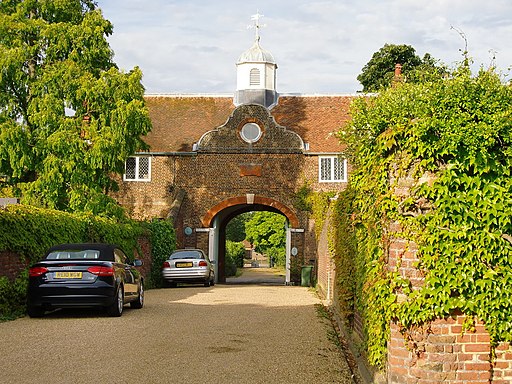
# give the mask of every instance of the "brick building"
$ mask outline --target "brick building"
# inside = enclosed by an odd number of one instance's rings
[[[349,105],[355,95],[279,95],[276,90],[276,74],[277,66],[271,53],[261,48],[258,32],[254,44],[240,56],[236,64],[237,88],[234,95],[146,95],[146,101],[153,127],[145,139],[150,148],[149,152],[137,153],[127,161],[125,174],[115,197],[136,218],[143,219],[172,217],[177,230],[179,245],[183,247],[197,247],[205,250],[216,263],[218,281],[223,281],[226,224],[234,217],[243,212],[263,210],[283,214],[288,221],[286,254],[287,266],[287,283],[297,279],[297,269],[302,263],[317,263],[317,249],[313,223],[307,213],[294,208],[294,193],[306,183],[314,190],[337,191],[344,189],[347,181],[348,164],[339,155],[342,148],[335,134],[349,118]]]

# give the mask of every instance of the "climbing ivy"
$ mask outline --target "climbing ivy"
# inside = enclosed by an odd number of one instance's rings
[[[379,367],[384,366],[387,351],[386,342],[389,336],[389,325],[393,320],[404,329],[458,313],[483,320],[495,346],[499,341],[512,341],[512,308],[509,301],[512,296],[512,224],[511,220],[512,182],[510,175],[512,167],[512,88],[504,84],[499,74],[492,70],[480,70],[475,76],[464,64],[448,77],[434,78],[419,84],[405,83],[384,91],[375,97],[357,99],[352,106],[353,121],[339,132],[340,139],[349,145],[345,155],[351,159],[355,169],[351,177],[351,188],[345,193],[354,195],[338,205],[338,215],[354,240],[344,245],[337,239],[338,249],[345,250],[336,255],[338,264],[347,263],[353,257],[354,278],[345,301],[347,309],[353,304],[363,317],[367,354],[370,362]],[[425,277],[423,285],[413,289],[410,281],[400,275],[397,268],[388,268],[389,242],[395,236],[417,244],[418,268]]]
[[[334,259],[336,268],[336,277],[338,308],[341,312],[342,318],[351,324],[353,320],[355,305],[356,280],[354,276],[356,269],[355,261],[353,256],[356,252],[357,245],[356,240],[354,222],[352,218],[354,195],[353,189],[349,188],[340,195],[336,201],[331,218],[331,225],[333,232],[330,237],[332,245],[332,250],[331,254],[336,255]]]

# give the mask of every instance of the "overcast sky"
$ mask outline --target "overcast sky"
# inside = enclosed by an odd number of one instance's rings
[[[358,92],[363,88],[356,79],[362,68],[385,43],[412,45],[421,58],[426,52],[451,67],[461,60],[466,38],[469,54],[474,59],[475,67],[489,67],[493,61],[499,70],[505,75],[512,64],[512,0],[244,0],[96,0],[105,17],[114,24],[114,34],[108,39],[115,54],[114,60],[120,68],[127,71],[138,65],[144,73],[143,82],[147,93],[234,93],[236,86],[236,62],[241,53],[250,48],[254,40],[254,29],[246,28],[252,24],[251,16],[258,12],[264,15],[260,22],[266,25],[261,31],[261,46],[272,53],[278,65],[276,89],[280,93],[325,94],[345,94]]]

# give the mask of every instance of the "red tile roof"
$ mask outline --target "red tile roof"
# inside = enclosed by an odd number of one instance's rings
[[[182,96],[178,95],[154,96],[149,95],[144,98],[154,127],[144,140],[151,146],[151,152],[184,152],[191,151],[193,144],[197,142],[203,134],[224,124],[235,108],[232,97],[222,96]],[[340,151],[341,147],[338,140],[333,133],[341,128],[349,119],[349,103],[357,96],[301,96],[280,96],[278,105],[270,111],[278,124],[299,134],[303,139],[305,143],[309,143],[309,152],[319,152],[330,153]]]

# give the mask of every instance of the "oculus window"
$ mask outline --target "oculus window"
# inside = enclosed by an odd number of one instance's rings
[[[262,131],[259,125],[255,123],[247,123],[241,128],[240,133],[240,135],[242,139],[248,143],[254,143],[258,141],[261,137],[262,135]]]
[[[347,182],[346,160],[341,158],[337,156],[319,156],[319,182]]]
[[[125,172],[123,180],[128,181],[151,181],[151,166],[150,157],[130,157],[126,160],[125,167]]]

